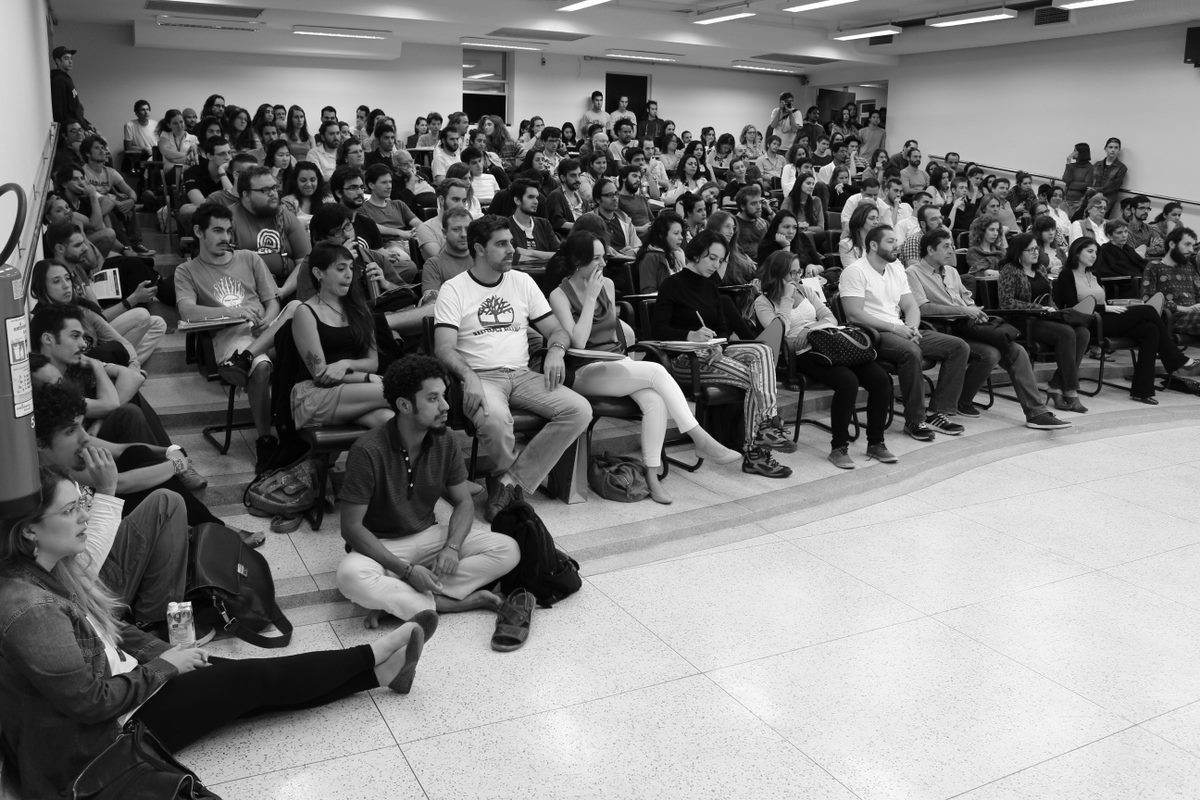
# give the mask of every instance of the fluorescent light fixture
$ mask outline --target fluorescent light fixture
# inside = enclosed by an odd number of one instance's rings
[[[662,53],[646,51],[636,51],[618,50],[608,49],[605,54],[605,58],[636,60],[652,62],[674,63],[678,61],[680,55],[671,53]]]
[[[971,12],[956,15],[933,17],[925,21],[926,26],[933,27],[951,27],[979,23],[1015,19],[1018,15],[1017,11],[1002,7]]]
[[[494,77],[495,73],[479,73],[474,75],[466,76],[463,80],[480,80],[486,78]]]
[[[902,32],[900,28],[894,25],[888,24],[879,26],[841,31],[837,31],[831,35],[831,38],[838,41],[846,41],[898,35]]]
[[[709,25],[756,16],[755,12],[749,10],[749,3],[728,7],[697,15],[693,22],[700,25]]]
[[[461,65],[463,69],[471,69],[476,67],[478,65],[472,64],[465,64],[465,63]]]
[[[799,12],[816,10],[824,8],[856,2],[858,0],[820,0],[817,2],[811,2],[793,6],[786,6],[780,10],[787,12]]]
[[[471,39],[461,39],[460,43],[462,47],[478,48],[480,47],[485,48],[502,49],[524,51],[540,51],[544,50],[545,45],[541,43],[528,42],[512,43]]]
[[[1052,5],[1053,7],[1066,10],[1071,10],[1087,8],[1098,6],[1109,5],[1125,2],[1129,2],[1132,0],[1053,0]]]
[[[317,36],[339,38],[377,40],[385,40],[391,36],[392,31],[365,29],[358,29],[315,26],[295,25],[291,31],[295,35]]]
[[[229,32],[256,32],[262,29],[265,24],[262,20],[242,19],[222,19],[211,17],[200,17],[165,14],[155,16],[155,24],[160,27],[170,27],[204,29],[217,30]]]
[[[794,75],[800,73],[797,69],[774,65],[765,64],[757,62],[741,60],[736,60],[730,63],[733,68],[754,71]]]
[[[577,0],[577,1],[558,7],[557,10],[564,12],[572,12],[603,4],[612,0]]]

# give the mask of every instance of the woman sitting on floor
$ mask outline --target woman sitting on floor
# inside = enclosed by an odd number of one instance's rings
[[[292,417],[298,429],[303,427],[355,423],[370,428],[385,424],[393,415],[383,396],[381,377],[375,374],[378,367],[378,355],[375,343],[373,317],[362,294],[361,282],[356,280],[351,253],[343,246],[322,243],[315,246],[306,261],[317,287],[317,293],[299,305],[293,316],[293,338],[308,377],[291,388]]]
[[[756,339],[730,300],[722,295],[711,278],[726,259],[729,248],[723,236],[706,230],[698,234],[685,247],[685,269],[665,279],[660,286],[653,313],[652,334],[656,339],[704,343],[718,337],[735,339],[724,350],[715,346],[701,354],[699,370],[702,383],[732,386],[744,392],[743,415],[744,421],[743,472],[776,478],[788,477],[792,470],[775,462],[769,451],[793,452],[795,448],[780,419],[777,406],[776,365],[782,341],[783,323],[773,323]],[[672,359],[671,368],[677,379],[690,380],[692,373],[692,357],[681,353]]]
[[[424,643],[436,628],[437,616],[432,613],[403,625],[369,645],[282,657],[233,660],[211,657],[201,648],[168,645],[118,618],[121,611],[97,575],[100,564],[87,555],[88,500],[66,474],[55,466],[40,469],[41,495],[37,509],[26,516],[0,522],[0,703],[3,750],[11,758],[5,777],[17,783],[21,796],[42,798],[71,796],[73,782],[85,767],[116,739],[122,727],[131,717],[141,723],[173,753],[238,720],[267,712],[318,707],[349,695],[385,685],[402,694],[410,690]]]
[[[892,386],[891,376],[875,361],[855,366],[831,364],[829,360],[811,351],[807,344],[808,333],[816,329],[836,327],[838,323],[833,313],[826,305],[822,294],[801,284],[805,269],[794,255],[781,251],[770,255],[760,268],[762,292],[755,300],[754,309],[759,322],[764,328],[778,319],[783,325],[786,345],[796,354],[795,367],[807,377],[833,389],[834,393],[830,416],[832,438],[829,462],[842,469],[853,469],[855,465],[848,454],[849,426],[860,386],[868,392],[867,417],[867,459],[876,458],[885,464],[897,461],[884,444],[885,424]]]
[[[664,505],[673,501],[659,481],[661,454],[669,416],[674,420],[679,431],[693,439],[698,455],[723,464],[738,461],[739,454],[723,446],[698,424],[678,383],[659,363],[623,359],[611,361],[592,361],[576,369],[572,389],[585,396],[629,396],[642,410],[641,436],[642,454],[646,467],[646,478],[652,499]],[[605,264],[604,243],[588,232],[572,232],[560,247],[555,261],[570,271],[549,295],[549,302],[559,322],[570,333],[572,348],[623,353],[630,342],[630,333],[617,316],[614,282],[602,276]]]

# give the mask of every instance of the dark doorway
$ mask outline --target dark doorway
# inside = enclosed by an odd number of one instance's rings
[[[649,76],[612,73],[606,73],[605,86],[605,111],[611,112],[617,110],[619,98],[624,95],[629,98],[629,110],[633,112],[639,121],[645,118],[645,109],[649,94]]]
[[[824,121],[841,121],[840,111],[845,105],[855,103],[856,94],[852,92],[844,92],[826,89],[819,89],[817,93],[816,104],[820,110],[820,119]]]
[[[486,114],[495,115],[508,122],[507,115],[507,97],[502,94],[463,93],[463,110],[471,121],[476,121]]]

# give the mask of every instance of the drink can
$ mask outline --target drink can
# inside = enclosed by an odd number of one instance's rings
[[[196,642],[192,603],[188,601],[182,601],[168,603],[167,617],[169,642],[172,646],[194,646]]]

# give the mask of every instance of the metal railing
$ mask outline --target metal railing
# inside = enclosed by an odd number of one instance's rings
[[[59,129],[58,123],[52,122],[49,127],[37,171],[29,194],[27,215],[25,221],[25,229],[17,249],[18,255],[17,263],[22,272],[23,289],[27,298],[31,272],[40,248],[41,217],[46,198],[50,189],[53,160],[56,149]]]

